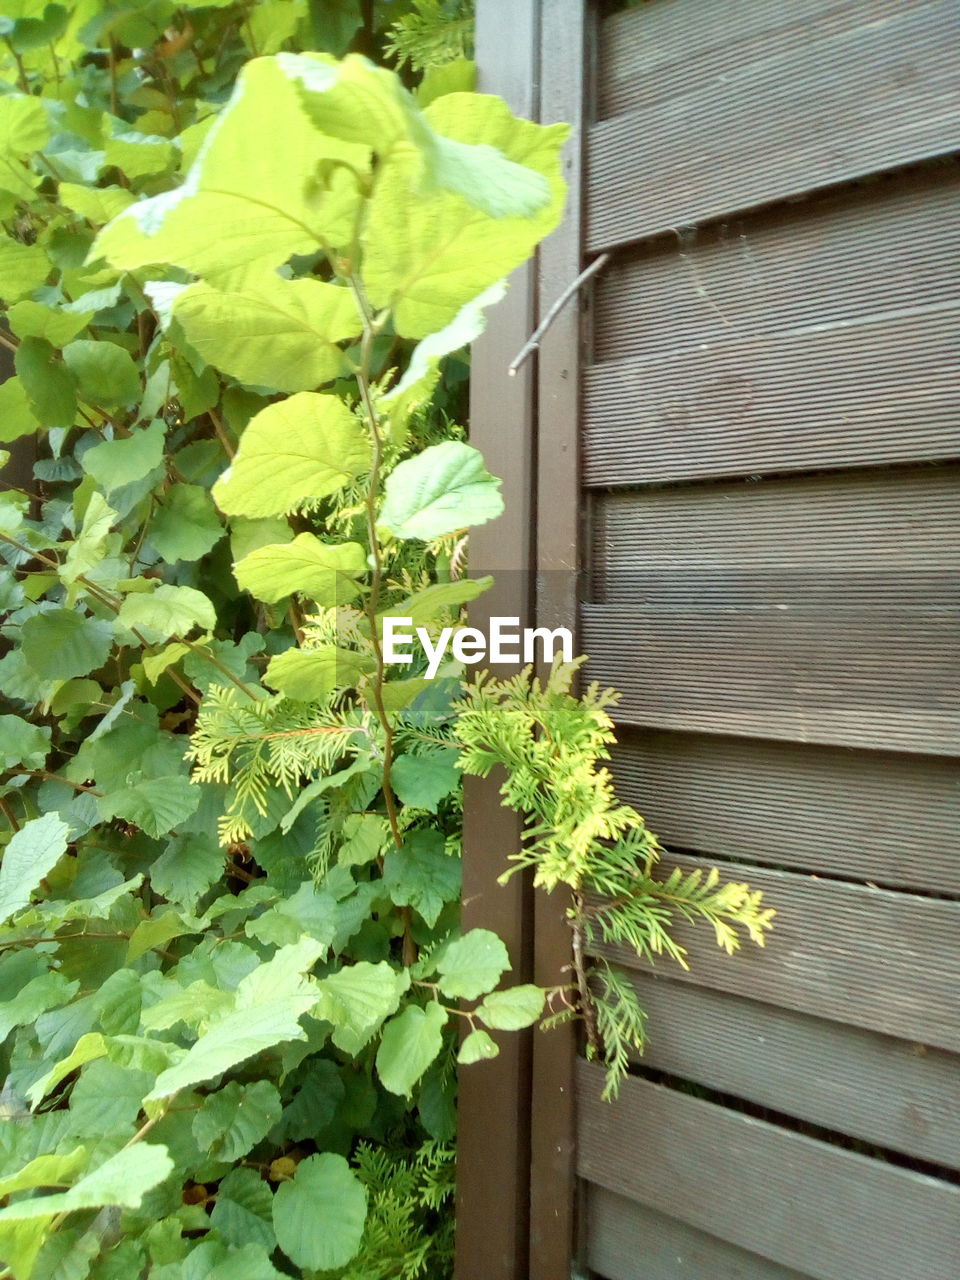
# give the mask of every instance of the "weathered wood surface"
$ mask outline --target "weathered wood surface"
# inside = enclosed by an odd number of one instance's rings
[[[672,94],[593,125],[588,148],[587,249],[597,251],[680,227],[691,226],[808,191],[953,151],[960,145],[960,9],[953,0],[928,0],[904,5],[897,0],[860,0],[837,7],[837,19],[818,29],[805,8],[764,0],[764,6],[778,10],[786,21],[738,49],[735,41],[739,6],[723,5],[732,35],[722,71],[692,81]],[[618,31],[624,75],[642,78],[642,51],[651,42],[644,23],[652,6],[638,6]],[[677,41],[701,22],[703,5],[692,0],[672,6]],[[785,41],[782,31],[792,10],[800,38]],[[632,70],[627,61],[631,46],[639,55]],[[597,79],[605,79],[602,62]]]
[[[960,1190],[958,1186],[890,1165],[639,1079],[627,1079],[616,1104],[600,1102],[603,1070],[582,1062],[580,1072],[579,1172],[583,1178],[785,1267],[824,1280],[945,1280],[960,1273]]]
[[[794,1270],[788,1270],[670,1217],[593,1184],[581,1183],[586,1229],[586,1262],[597,1274],[608,1280],[810,1280]]]
[[[960,754],[960,613],[955,606],[868,610],[855,607],[643,606],[583,606],[582,643],[591,656],[590,675],[602,684],[617,686],[624,694],[614,716],[620,723],[798,741],[946,754]]]
[[[766,740],[630,729],[623,731],[613,753],[613,771],[620,796],[639,810],[665,843],[677,848],[874,882],[886,887],[906,887],[960,895],[960,769],[955,758],[813,746]]]
[[[960,1169],[960,1058],[953,1054],[691,984],[635,973],[631,978],[641,1004],[649,1016],[649,1042],[640,1064],[816,1125],[935,1164]]]
[[[690,971],[666,961],[659,962],[673,979],[728,992],[953,1052],[960,1052],[960,902],[936,899],[726,862],[720,867],[725,878],[745,882],[764,892],[768,904],[776,909],[775,927],[763,949],[747,944],[732,958],[718,948],[710,926],[678,925],[676,935],[689,952]],[[598,946],[597,951],[631,968],[649,972],[650,967],[625,948]],[[706,869],[713,865],[707,859],[669,856],[662,866]]]

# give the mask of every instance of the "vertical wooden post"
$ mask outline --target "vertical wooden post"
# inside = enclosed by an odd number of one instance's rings
[[[471,381],[471,439],[482,451],[491,473],[502,477],[506,513],[492,525],[478,528],[470,537],[471,574],[495,573],[495,586],[470,607],[471,624],[483,629],[491,615],[518,617],[521,626],[531,625],[534,542],[534,372],[530,362],[517,378],[507,377],[508,364],[535,326],[535,272],[531,262],[513,274],[507,298],[496,308],[488,331],[473,347]],[[456,1270],[457,1280],[527,1280],[531,1034],[498,1036],[502,1051],[497,1059],[468,1067],[460,1076]],[[497,779],[467,779],[464,830],[463,926],[495,929],[507,944],[513,965],[512,981],[530,980],[532,946],[532,913],[529,888],[518,875],[506,887],[496,884],[510,852],[520,848],[521,820],[500,805]],[[500,94],[517,114],[536,119],[538,108],[539,0],[477,0],[477,55],[480,91]]]
[[[537,480],[537,626],[576,628],[581,560],[579,532],[580,506],[579,421],[581,346],[580,298],[572,300],[544,336],[538,357]],[[534,1037],[531,1115],[531,1207],[530,1280],[567,1280],[574,1253],[575,1173],[575,1114],[574,1077],[576,1029],[571,1025]],[[563,161],[569,196],[563,224],[541,245],[538,272],[539,313],[543,315],[581,270],[581,169],[586,31],[585,0],[543,0],[541,28],[541,123],[568,121],[573,129]],[[536,895],[534,922],[534,981],[546,986],[570,982],[571,937],[562,894]]]

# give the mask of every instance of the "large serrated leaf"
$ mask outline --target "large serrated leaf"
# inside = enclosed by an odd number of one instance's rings
[[[496,934],[486,929],[472,929],[460,938],[445,945],[437,955],[436,960],[440,989],[447,997],[474,999],[491,991],[496,985],[503,973],[511,968],[506,946]]]
[[[165,425],[158,421],[149,427],[133,431],[129,436],[103,442],[86,451],[82,459],[83,468],[107,494],[146,477],[164,461]]]
[[[459,859],[447,853],[443,833],[436,830],[416,830],[407,835],[401,848],[391,848],[384,858],[383,879],[392,900],[397,906],[413,906],[431,927],[435,924],[445,903],[455,901],[461,889],[461,865]]]
[[[145,1142],[125,1148],[82,1178],[66,1192],[40,1196],[18,1201],[0,1210],[0,1221],[19,1221],[40,1217],[48,1217],[81,1209],[98,1208],[109,1205],[134,1208],[139,1205],[145,1193],[164,1180],[175,1167],[165,1147]]]
[[[442,1031],[448,1019],[447,1011],[437,1002],[431,1002],[425,1010],[415,1005],[410,1005],[385,1025],[376,1059],[377,1072],[384,1087],[393,1093],[409,1097],[415,1084],[440,1053],[442,1046]]]
[[[281,1100],[276,1088],[269,1080],[258,1080],[246,1085],[231,1081],[216,1093],[207,1097],[193,1120],[193,1134],[200,1148],[217,1161],[236,1162],[265,1137],[281,1117]]]
[[[459,441],[446,441],[429,447],[414,457],[399,464],[387,479],[379,524],[401,539],[417,539],[428,541],[460,529],[485,523],[503,513],[503,500],[499,491],[501,482],[487,471],[479,451]]]
[[[301,533],[290,542],[265,546],[256,550],[235,565],[234,570],[238,584],[257,598],[273,604],[295,593],[311,597],[323,608],[351,602],[360,593],[356,579],[367,572],[366,553],[359,543],[326,543],[312,533]]]
[[[0,921],[5,920],[29,904],[31,894],[56,864],[67,848],[70,827],[54,811],[31,820],[14,833],[6,847],[0,867]]]
[[[319,982],[319,998],[314,1014],[334,1025],[333,1042],[347,1053],[355,1056],[372,1037],[387,1017],[396,1012],[401,998],[409,985],[407,972],[399,973],[384,961],[376,964],[361,961],[331,974]]]
[[[277,1242],[294,1264],[309,1270],[326,1270],[345,1266],[359,1249],[366,1218],[367,1196],[365,1189],[342,1156],[324,1153],[308,1157],[298,1166],[294,1179],[281,1185],[274,1196],[273,1218]]]
[[[108,622],[86,616],[72,610],[58,609],[28,617],[21,629],[22,653],[28,665],[43,680],[62,680],[87,674],[103,665],[109,655],[112,644],[112,628]]]
[[[337,343],[357,336],[362,325],[350,290],[312,279],[288,280],[269,275],[258,277],[241,286],[217,289],[199,282],[177,295],[172,311],[190,343],[206,362],[244,383],[289,392],[308,391],[336,377],[343,370],[343,357]]]
[[[157,643],[175,635],[186,635],[196,627],[212,632],[216,625],[216,611],[207,596],[193,588],[185,586],[161,585],[154,592],[147,594],[136,593],[127,596],[120,608],[117,620],[119,627],[137,631],[149,643]]]
[[[232,465],[214,486],[213,497],[226,514],[254,517],[280,516],[296,511],[304,504],[336,492],[370,466],[370,449],[360,423],[341,400],[331,395],[303,392],[264,409],[249,422]]]

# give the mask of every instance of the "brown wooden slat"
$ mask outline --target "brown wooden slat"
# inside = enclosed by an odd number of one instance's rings
[[[764,949],[747,943],[732,958],[718,948],[710,926],[679,924],[675,934],[689,951],[690,971],[662,960],[660,964],[672,979],[723,991],[953,1052],[960,1052],[960,902],[940,900],[726,862],[720,868],[725,879],[748,883],[765,894],[765,904],[777,909],[774,928]],[[597,951],[643,973],[651,968],[628,949],[599,945]],[[663,867],[710,868],[709,860],[669,855]]]
[[[586,1260],[591,1269],[605,1280],[810,1280],[796,1271],[786,1269],[628,1199],[593,1184],[583,1183],[587,1236]]]
[[[632,980],[641,1005],[649,1015],[649,1041],[641,1063],[787,1115],[929,1162],[960,1169],[960,1057],[932,1048],[918,1054],[916,1044],[705,988],[635,973]]]
[[[550,437],[550,450],[537,448],[536,553],[536,625],[576,628],[580,542],[580,510],[579,410],[582,355],[579,307],[567,307],[543,337],[537,359],[538,384],[537,439]],[[531,1110],[530,1252],[525,1280],[549,1280],[570,1275],[576,1246],[574,1073],[577,1028],[568,1023],[553,1044],[544,1036],[534,1035]],[[585,104],[585,66],[593,36],[592,16],[582,0],[541,0],[540,122],[569,121],[573,132],[564,152],[563,169],[569,188],[563,223],[539,248],[538,315],[542,316],[582,267],[581,229],[583,115]],[[570,937],[564,892],[534,896],[534,981],[546,987],[566,982],[570,955]],[[501,31],[508,34],[512,21],[506,17]]]
[[[588,251],[597,251],[682,226],[690,226],[800,193],[949,152],[960,146],[960,10],[952,0],[883,7],[879,21],[877,0],[855,0],[847,9],[860,19],[805,43],[781,43],[777,32],[749,50],[742,65],[728,62],[723,72],[676,96],[593,125],[589,136]],[[691,3],[676,8],[677,24],[697,23],[699,6]],[[644,7],[639,8],[630,38],[642,46]]]
[[[960,576],[960,466],[841,472],[815,477],[789,477],[612,493],[596,497],[592,514],[592,598],[597,604],[640,603],[645,605],[718,602],[725,605],[784,604],[829,607],[834,603],[954,605],[957,601],[956,587]]]
[[[877,1161],[638,1079],[627,1079],[616,1104],[599,1101],[603,1071],[583,1062],[579,1077],[579,1169],[582,1177],[784,1266],[822,1280],[945,1280],[960,1273],[960,1187]]]
[[[683,243],[661,241],[606,269],[596,284],[594,324],[597,363],[585,371],[584,476],[587,485],[614,485],[747,473],[956,457],[960,452],[960,171],[953,162],[706,229]]]
[[[864,5],[843,0],[782,0],[781,4],[764,0],[737,7],[732,21],[731,0],[656,0],[609,15],[600,26],[597,60],[597,118],[606,118],[673,97],[729,73],[731,66],[740,67],[768,54],[772,43],[779,52],[806,48],[829,35],[844,32],[863,23]],[[872,0],[871,14],[877,22],[898,12],[903,0]]]
[[[619,605],[583,607],[582,646],[591,656],[590,676],[605,685],[615,685],[624,694],[614,716],[619,723],[703,732],[940,754],[960,754],[960,611],[956,608],[865,609],[854,607],[635,607]]]
[[[654,364],[672,352],[697,350],[752,338],[763,339],[830,326],[865,324],[884,315],[917,311],[934,303],[960,302],[960,163],[954,157],[827,192],[815,193],[802,200],[645,243],[617,255],[596,279],[593,304],[594,360],[601,363],[636,360]]]
[[[531,1036],[501,1036],[500,1055],[477,1071],[463,1070],[458,1083],[458,1145],[456,1227],[456,1269],[459,1280],[521,1280],[525,1277],[529,1235],[529,1095],[532,1051]],[[495,614],[532,620],[531,566],[534,471],[533,370],[528,367],[512,380],[505,375],[507,365],[535,322],[535,270],[530,262],[512,274],[508,296],[497,310],[497,320],[472,347],[471,435],[497,475],[504,477],[505,511],[501,528],[482,527],[473,545],[475,564],[495,573],[494,587],[470,606],[470,623],[481,628]],[[495,930],[508,946],[514,970],[529,975],[532,926],[529,890],[518,881],[506,886],[497,885],[497,863],[506,851],[520,847],[523,823],[502,805],[493,779],[465,779],[463,867],[463,925]],[[538,5],[507,0],[484,0],[477,13],[477,50],[481,90],[502,95],[521,116],[537,115]],[[503,22],[511,23],[510,49],[500,47]]]
[[[877,751],[868,752],[770,741],[643,730],[624,730],[613,752],[613,772],[621,798],[639,810],[666,844],[711,855],[747,859],[899,887],[960,894],[960,851],[956,848],[960,822],[960,769],[955,759]]]

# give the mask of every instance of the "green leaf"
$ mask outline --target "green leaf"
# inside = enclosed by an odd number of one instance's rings
[[[80,398],[90,404],[107,409],[130,406],[138,401],[141,391],[139,371],[131,355],[123,348],[105,339],[95,340],[80,339],[63,348],[64,362],[76,380]]]
[[[506,291],[506,282],[498,281],[463,305],[449,323],[437,332],[429,334],[418,343],[411,355],[406,370],[396,386],[382,396],[382,404],[388,408],[391,421],[391,436],[399,445],[405,437],[407,421],[412,410],[428,399],[436,386],[443,357],[468,345],[484,331],[486,323],[486,308],[494,305],[502,299]]]
[[[398,972],[385,962],[374,964],[362,961],[333,972],[318,983],[319,998],[313,1015],[332,1024],[334,1045],[355,1057],[369,1041],[387,1017],[396,1012],[402,996],[410,985],[407,972]]]
[[[273,1195],[269,1186],[254,1169],[234,1168],[220,1183],[210,1223],[227,1244],[237,1248],[251,1242],[272,1251],[276,1244],[272,1221]]]
[[[118,186],[100,187],[90,187],[67,182],[60,182],[58,192],[58,197],[60,204],[83,217],[97,227],[101,227],[134,203],[134,197],[129,190]]]
[[[195,626],[207,631],[213,631],[217,622],[215,610],[209,599],[194,588],[183,586],[161,585],[151,594],[130,594],[124,600],[120,608],[117,621],[120,626],[131,630],[135,629],[150,643],[157,643],[174,635],[187,635]]]
[[[143,830],[147,835],[158,838],[168,833],[195,813],[200,803],[201,791],[185,774],[127,782],[121,790],[98,800],[98,810],[104,819],[120,817]]]
[[[304,392],[262,410],[249,422],[232,465],[214,486],[213,497],[226,514],[254,517],[286,515],[299,509],[303,504],[332,494],[369,468],[371,455],[363,428],[344,403],[335,396]]]
[[[268,1080],[258,1080],[246,1086],[232,1081],[216,1093],[207,1097],[193,1119],[193,1134],[200,1149],[208,1153],[212,1159],[231,1163],[237,1161],[261,1141],[282,1116],[280,1096],[275,1086]]]
[[[444,834],[436,830],[416,830],[406,835],[402,849],[390,849],[384,858],[383,881],[396,906],[413,906],[431,927],[435,924],[445,903],[454,901],[459,896],[461,884],[461,867],[459,859],[446,852]]]
[[[459,194],[496,219],[509,215],[528,216],[547,205],[551,195],[544,176],[512,161],[494,147],[460,142],[434,130],[396,74],[352,53],[339,62],[317,55],[279,54],[277,63],[302,85],[307,112],[323,133],[351,142],[364,143],[376,151],[383,161],[396,149],[406,156],[415,155],[420,169],[420,184],[424,189],[439,188]]]
[[[85,1147],[79,1146],[64,1154],[43,1154],[31,1160],[22,1168],[15,1173],[0,1177],[0,1197],[4,1197],[18,1191],[66,1183],[88,1163],[89,1153]]]
[[[45,283],[51,271],[51,262],[42,248],[36,245],[27,245],[15,240],[0,236],[0,295],[6,303],[10,304],[31,293]]]
[[[23,436],[36,432],[40,423],[31,406],[25,387],[19,377],[13,376],[0,383],[0,442],[9,443]]]
[[[289,1040],[304,1040],[306,1035],[299,1023],[300,1016],[309,1011],[316,1001],[316,982],[303,976],[324,950],[323,943],[304,938],[292,945],[280,948],[271,959],[242,980],[237,989],[236,1008],[212,1024],[188,1051],[182,1060],[160,1074],[149,1098],[162,1098],[219,1075],[257,1053]]]
[[[490,993],[475,1010],[475,1014],[490,1028],[510,1031],[522,1029],[535,1023],[542,1013],[545,1000],[545,991],[532,983]]]
[[[51,748],[51,730],[48,726],[33,725],[17,715],[0,715],[0,769],[11,770],[21,764],[30,769],[42,769]]]
[[[26,1091],[26,1096],[35,1108],[59,1083],[75,1070],[89,1062],[107,1056],[107,1042],[100,1032],[90,1032],[80,1036],[71,1052],[63,1059],[59,1061],[44,1075],[33,1083]]]
[[[413,1087],[442,1050],[442,1031],[448,1019],[447,1011],[437,1002],[431,1002],[425,1011],[416,1005],[410,1005],[385,1025],[376,1059],[377,1072],[384,1087],[393,1093],[410,1097]]]
[[[102,442],[87,450],[82,457],[82,467],[107,494],[146,477],[163,462],[165,441],[165,424],[159,421],[146,428],[134,430],[130,436]]]
[[[451,610],[459,611],[460,606],[473,600],[491,587],[494,581],[492,575],[479,578],[466,578],[455,581],[437,583],[427,587],[407,597],[398,604],[383,612],[380,617],[409,617],[414,628],[434,622]]]
[[[458,789],[462,775],[456,766],[459,751],[455,749],[441,750],[427,755],[402,754],[395,762],[392,771],[392,783],[397,796],[404,804],[436,813],[441,800]]]
[[[85,675],[103,665],[109,655],[112,644],[112,628],[108,622],[86,616],[68,609],[58,609],[34,615],[27,619],[21,627],[21,642],[23,655],[31,669],[43,680],[62,680]]]
[[[19,1221],[39,1217],[48,1217],[77,1210],[113,1206],[136,1208],[140,1203],[145,1193],[160,1183],[172,1172],[174,1165],[164,1146],[142,1142],[118,1152],[98,1168],[87,1174],[66,1192],[21,1200],[0,1210],[0,1221]]]
[[[161,173],[170,166],[174,153],[173,145],[168,139],[154,135],[146,135],[132,130],[119,133],[105,142],[105,163],[121,170],[127,178],[133,180]]]
[[[541,175],[549,185],[551,201],[532,217],[493,217],[459,195],[444,191],[422,192],[422,168],[418,157],[399,149],[383,162],[364,228],[363,277],[373,306],[393,308],[396,327],[403,336],[419,338],[449,325],[463,305],[506,276],[528,257],[538,242],[557,225],[563,208],[564,192],[559,153],[568,133],[567,125],[540,126],[515,118],[501,99],[487,95],[453,94],[437,98],[423,114],[438,133],[466,143],[491,146],[513,161]]]
[[[344,362],[337,343],[356,336],[362,325],[350,290],[313,279],[287,280],[268,275],[255,278],[235,288],[216,289],[200,282],[187,288],[176,299],[172,312],[191,345],[206,362],[244,383],[290,392],[308,391],[340,375]]]
[[[103,230],[93,249],[116,266],[128,268],[169,261],[209,278],[234,268],[277,267],[293,255],[317,252],[322,237],[335,246],[349,241],[358,200],[356,172],[365,173],[369,170],[369,149],[317,134],[306,117],[295,86],[273,58],[258,58],[244,66],[231,99],[211,129],[182,188],[134,204]],[[325,183],[318,190],[317,173],[326,164],[331,171]]]
[[[53,346],[47,341],[37,338],[26,338],[19,344],[15,357],[15,367],[32,413],[44,428],[60,427],[67,428],[73,425],[77,406],[74,382]],[[2,261],[0,261],[0,278],[2,278]]]
[[[445,945],[436,957],[436,969],[440,975],[439,986],[444,995],[450,998],[475,999],[491,991],[498,983],[503,973],[511,968],[506,946],[496,934],[484,929],[473,929],[458,939]]]
[[[373,661],[351,651],[328,645],[309,650],[291,649],[271,659],[263,678],[265,684],[292,699],[303,701],[323,701],[335,688],[354,687],[362,675],[371,671]]]
[[[273,1220],[278,1244],[295,1265],[311,1270],[327,1270],[345,1266],[359,1250],[366,1219],[367,1192],[342,1156],[324,1153],[311,1156],[299,1164],[293,1181],[281,1184],[273,1199]]]
[[[156,508],[148,529],[148,537],[152,546],[167,563],[198,560],[209,552],[225,534],[208,491],[200,486],[180,483],[172,487],[164,496]]]
[[[50,137],[50,122],[42,99],[24,94],[14,93],[0,98],[0,152],[11,152],[22,155],[41,150]]]
[[[151,684],[155,684],[167,669],[178,662],[191,651],[188,645],[175,641],[164,646],[157,654],[144,654],[141,661],[145,673]]]
[[[149,917],[140,921],[130,936],[124,963],[131,964],[154,948],[164,948],[171,940],[200,931],[196,924],[185,922],[178,912],[168,908],[160,907]],[[163,820],[158,814],[156,821],[158,825],[162,825]]]
[[[482,524],[499,516],[504,508],[499,490],[501,481],[488,473],[479,451],[459,441],[444,441],[399,464],[387,478],[385,488],[386,495],[378,523],[400,539],[419,539],[428,541],[466,527]]]
[[[486,1031],[477,1029],[468,1034],[462,1042],[457,1059],[460,1064],[467,1065],[483,1060],[491,1059],[497,1057],[499,1053],[499,1047]]]
[[[355,579],[367,572],[366,553],[359,543],[326,543],[311,533],[300,533],[289,543],[269,545],[256,550],[235,565],[234,571],[238,584],[257,598],[274,604],[294,593],[310,596],[323,608],[350,602],[360,593]]]
[[[10,308],[7,316],[10,329],[20,339],[31,337],[47,340],[53,347],[60,347],[69,342],[85,327],[92,313],[75,313],[29,300],[23,300]]]
[[[464,58],[459,58],[452,61],[435,66],[428,67],[415,93],[418,105],[423,109],[436,99],[449,93],[468,93],[476,91],[477,70],[475,61]]]
[[[165,898],[191,911],[195,908],[198,900],[222,875],[224,866],[224,853],[211,838],[185,834],[172,840],[160,857],[153,861],[150,868],[150,880],[154,890]],[[200,787],[193,787],[198,799],[203,797]]]
[[[79,982],[69,982],[61,973],[50,971],[31,979],[10,999],[0,1004],[0,1042],[4,1041],[12,1028],[19,1026],[31,1025],[43,1012],[60,1007],[67,1003],[79,987]],[[2,918],[2,906],[0,906],[0,918]]]

